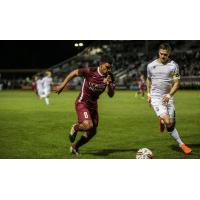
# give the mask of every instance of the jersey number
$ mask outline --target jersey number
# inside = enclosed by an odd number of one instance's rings
[[[84,112],[84,116],[87,120],[88,117],[88,113],[86,112]]]

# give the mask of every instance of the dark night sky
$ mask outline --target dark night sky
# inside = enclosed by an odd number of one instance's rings
[[[79,41],[75,41],[69,40],[65,41],[57,40],[45,40],[41,41],[27,40],[19,41],[10,40],[6,41],[0,41],[0,68],[2,69],[27,68],[47,68],[60,62],[72,56],[77,54],[82,49],[78,49],[74,47],[74,43]],[[81,41],[82,42],[86,45],[87,45],[91,42],[88,41]]]

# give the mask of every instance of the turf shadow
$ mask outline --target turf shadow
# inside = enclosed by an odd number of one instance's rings
[[[179,149],[178,145],[171,145],[169,146],[173,151],[180,152],[181,152],[180,147]]]
[[[181,149],[177,146],[179,145],[171,145],[169,146],[173,151],[180,152],[181,152]],[[200,144],[187,144],[189,147],[194,148],[200,148]]]
[[[194,148],[200,148],[200,144],[187,144],[189,147]]]
[[[80,153],[83,154],[88,154],[98,156],[107,156],[113,153],[120,152],[136,152],[139,150],[137,149],[102,149],[104,150],[94,151],[85,151]]]

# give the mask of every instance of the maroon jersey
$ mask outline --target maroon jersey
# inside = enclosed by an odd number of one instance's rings
[[[105,79],[107,75],[104,75],[100,73],[99,67],[93,67],[91,68],[87,68],[79,69],[79,76],[83,76],[84,78],[84,79],[81,91],[77,99],[78,102],[85,102],[86,104],[91,103],[96,103],[101,93],[102,94],[105,90],[107,85],[104,83],[104,79]]]
[[[140,78],[139,85],[139,89],[141,90],[145,90],[146,84],[145,80],[141,79]]]

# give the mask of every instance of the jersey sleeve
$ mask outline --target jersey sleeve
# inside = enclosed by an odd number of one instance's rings
[[[173,80],[180,79],[179,67],[177,63],[176,62],[172,73],[172,78]]]
[[[147,76],[150,80],[151,78],[150,65],[148,63],[147,68]]]
[[[78,69],[78,75],[83,77],[87,77],[90,72],[90,68],[88,67],[86,68],[82,68]]]

